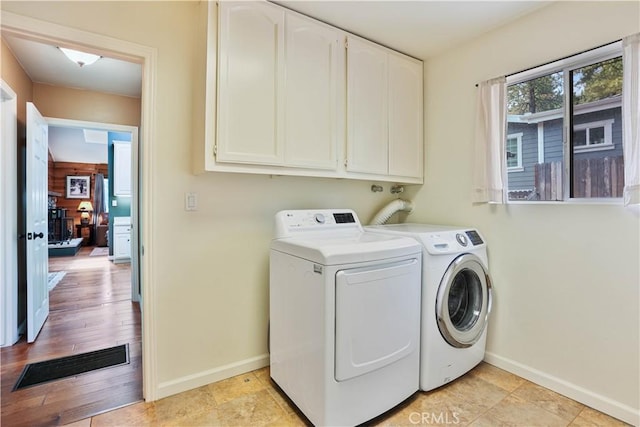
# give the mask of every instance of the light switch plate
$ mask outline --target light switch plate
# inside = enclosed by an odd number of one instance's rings
[[[185,195],[185,210],[188,211],[196,211],[197,209],[197,193],[193,192],[186,192]]]

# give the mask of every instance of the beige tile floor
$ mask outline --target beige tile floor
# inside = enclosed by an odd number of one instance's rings
[[[478,367],[452,383],[430,392],[419,392],[394,409],[367,423],[366,426],[410,426],[453,425],[481,427],[514,426],[541,426],[545,427],[562,426],[580,427],[587,426],[625,426],[626,424],[556,393],[486,363],[481,363]],[[134,426],[300,426],[311,425],[287,398],[270,381],[268,367],[251,372],[150,403],[141,402],[68,425],[73,427]]]

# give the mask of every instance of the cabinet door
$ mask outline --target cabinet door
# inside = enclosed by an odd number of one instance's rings
[[[279,87],[283,87],[284,73],[284,10],[267,3],[257,2],[220,2],[219,17],[219,68],[217,161],[225,162],[279,165],[283,160],[282,144],[279,135],[282,128],[281,115],[281,99],[278,95]]]
[[[338,115],[344,98],[339,96],[339,68],[344,62],[339,63],[339,32],[306,18],[288,13],[286,17],[286,75],[285,98],[285,157],[287,166],[306,167],[321,169],[337,169],[336,153],[338,140],[340,136]]]
[[[131,143],[127,142],[114,142],[113,146],[114,150],[114,164],[113,168],[114,174],[113,182],[114,184],[114,196],[129,196],[132,194],[131,153]]]
[[[123,258],[130,258],[131,254],[131,240],[129,232],[122,233],[114,231],[114,258],[118,259]]]
[[[389,85],[389,174],[393,175],[422,178],[423,174],[423,81],[422,62],[406,57],[390,53],[388,57]]]
[[[388,171],[388,151],[387,59],[387,52],[381,47],[356,39],[349,37],[347,51],[347,171],[370,173],[386,175]]]

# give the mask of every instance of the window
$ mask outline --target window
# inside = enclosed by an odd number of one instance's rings
[[[110,206],[109,197],[109,180],[108,178],[104,178],[103,183],[103,210],[105,213],[109,213],[109,204]]]
[[[621,124],[622,72],[621,43],[616,43],[507,77],[507,123],[506,156],[509,200],[540,200],[563,201],[573,199],[608,198],[622,197],[624,182],[624,163],[622,153],[622,128]],[[529,194],[521,194],[526,190]]]
[[[612,130],[614,119],[596,122],[592,122],[578,125],[574,125],[573,142],[574,153],[592,151],[615,149],[614,145],[612,141]]]
[[[511,134],[507,136],[506,151],[507,149],[507,166],[509,172],[514,172],[523,171],[522,162],[522,139],[523,133],[519,133],[515,134]]]

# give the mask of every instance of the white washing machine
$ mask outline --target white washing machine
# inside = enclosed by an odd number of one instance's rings
[[[421,246],[412,238],[365,232],[353,210],[296,210],[279,212],[276,216],[276,234],[270,249],[270,376],[313,424],[320,426],[343,426],[360,424],[383,413],[409,397],[418,390],[419,361],[421,270]]]
[[[486,244],[477,230],[467,228],[408,223],[404,224],[367,226],[366,230],[413,238],[422,244],[423,250],[423,270],[420,389],[427,391],[441,386],[467,373],[484,358],[488,317],[491,311],[492,287],[488,269]]]

